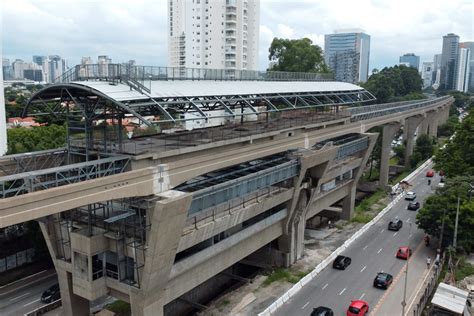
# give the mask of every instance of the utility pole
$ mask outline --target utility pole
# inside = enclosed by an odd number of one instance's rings
[[[412,223],[409,223],[410,226],[408,238],[408,253],[406,266],[405,273],[404,289],[403,294],[403,301],[401,302],[402,308],[402,316],[405,316],[406,299],[407,286],[408,278],[408,272],[410,256],[410,239],[411,233]]]
[[[457,206],[455,222],[454,236],[453,243],[453,247],[456,248],[457,244],[457,239],[458,223],[459,215],[460,201],[460,197],[458,193]]]

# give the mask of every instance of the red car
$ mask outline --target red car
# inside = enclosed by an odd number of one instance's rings
[[[353,301],[352,301],[346,313],[346,316],[359,316],[368,315],[369,307],[367,302],[362,300],[355,300]]]
[[[434,171],[432,170],[428,170],[426,174],[426,177],[434,177]]]
[[[400,246],[396,254],[396,257],[402,259],[407,260],[412,254],[412,249],[406,246],[402,246],[401,248]]]

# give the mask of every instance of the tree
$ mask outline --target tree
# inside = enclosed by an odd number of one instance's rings
[[[318,45],[314,45],[310,39],[306,38],[291,40],[292,39],[274,38],[269,49],[269,61],[276,63],[268,70],[275,71],[304,72],[321,73],[327,73],[328,69],[324,61],[322,54],[322,50]]]
[[[448,118],[447,122],[439,126],[438,127],[438,133],[437,131],[438,136],[443,136],[447,137],[453,135],[454,132],[456,128],[459,124],[459,121],[457,116],[453,115]]]
[[[457,128],[455,136],[451,141],[447,143],[445,148],[439,150],[434,157],[435,167],[436,170],[443,170],[448,177],[452,177],[464,175],[470,176],[474,175],[474,114],[469,114]]]
[[[8,150],[7,154],[12,154],[35,151],[58,148],[64,146],[66,142],[66,126],[54,125],[48,126],[44,126],[29,128],[16,128],[8,129]]]
[[[437,189],[435,194],[426,199],[422,209],[417,213],[416,222],[419,228],[423,229],[429,235],[441,238],[441,232],[444,219],[443,246],[451,245],[453,240],[457,203],[457,198],[460,197],[460,207],[458,225],[457,245],[469,252],[473,250],[474,246],[474,230],[471,228],[474,227],[474,199],[470,198],[469,193],[469,183],[474,182],[474,177],[467,178],[455,178],[451,180],[446,180],[446,187]]]

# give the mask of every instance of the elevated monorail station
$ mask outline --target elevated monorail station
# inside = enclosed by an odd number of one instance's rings
[[[0,159],[0,228],[32,220],[38,221],[54,262],[60,285],[63,308],[66,315],[89,315],[89,302],[108,294],[131,303],[133,315],[178,315],[204,309],[211,299],[237,283],[246,282],[256,267],[290,266],[304,254],[304,233],[306,225],[321,217],[349,219],[353,216],[356,187],[378,135],[367,131],[374,126],[384,126],[383,148],[389,148],[390,138],[403,123],[407,143],[406,158],[412,154],[414,130],[431,134],[447,117],[452,97],[373,105],[375,97],[357,85],[333,81],[321,74],[310,74],[124,66],[116,64],[105,67],[99,65],[75,66],[56,83],[41,90],[30,99],[24,115],[51,115],[65,119],[68,131],[66,147],[47,151],[7,156]],[[382,149],[381,174],[388,173],[388,155]]]

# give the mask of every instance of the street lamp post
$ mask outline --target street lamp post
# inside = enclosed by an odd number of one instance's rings
[[[409,223],[410,226],[408,238],[408,253],[406,266],[405,271],[404,289],[403,294],[403,301],[401,302],[402,308],[402,316],[406,315],[405,314],[406,300],[407,284],[408,280],[408,275],[409,261],[411,256],[410,253],[410,239],[412,227],[412,223]]]

